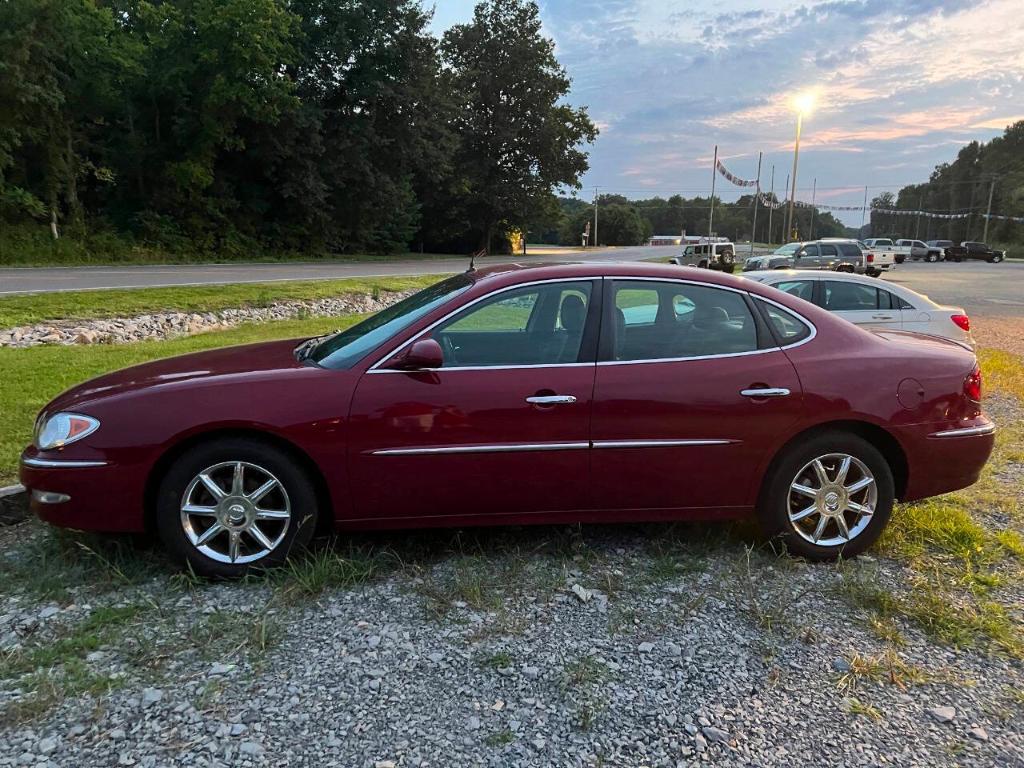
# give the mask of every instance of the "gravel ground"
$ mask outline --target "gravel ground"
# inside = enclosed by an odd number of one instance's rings
[[[1024,316],[1012,317],[983,315],[972,317],[972,333],[979,346],[1001,349],[1019,355],[1024,355],[1024,334],[1021,330],[1024,326]]]
[[[954,650],[905,627],[905,644],[893,647],[868,630],[864,617],[841,596],[846,582],[885,584],[898,592],[910,576],[900,564],[867,556],[844,566],[806,564],[747,547],[722,526],[675,528],[654,526],[482,531],[468,540],[421,533],[440,554],[421,566],[408,566],[353,589],[330,589],[310,599],[281,599],[265,584],[194,585],[158,574],[135,585],[111,588],[74,587],[59,601],[7,596],[0,603],[0,643],[8,653],[72,642],[82,621],[102,607],[138,611],[123,632],[75,648],[83,666],[112,691],[70,698],[32,723],[0,723],[0,765],[79,766],[439,766],[920,765],[1024,766],[1022,662],[979,650]],[[37,523],[0,530],[0,544],[10,556],[32,551],[31,540],[53,536]],[[16,704],[21,697],[16,680],[0,685],[0,706]],[[468,544],[479,554],[457,555]]]
[[[410,295],[412,291],[373,294],[350,294],[317,300],[277,302],[265,307],[240,307],[200,313],[177,312],[173,311],[148,313],[139,316],[55,321],[0,330],[0,347],[24,348],[49,344],[65,345],[86,344],[122,344],[148,340],[166,339],[229,328],[244,323],[257,323],[309,317],[338,317],[347,315],[376,312]]]

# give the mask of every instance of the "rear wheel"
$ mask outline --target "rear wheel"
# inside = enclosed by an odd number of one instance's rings
[[[216,578],[236,578],[253,569],[271,567],[283,563],[290,552],[307,544],[315,527],[317,512],[316,494],[306,473],[284,452],[273,446],[254,440],[230,438],[210,442],[187,451],[174,463],[161,482],[157,501],[156,520],[160,537],[173,558],[199,575]]]
[[[864,551],[877,539],[890,517],[894,500],[894,484],[891,470],[881,453],[871,444],[858,436],[841,432],[828,432],[787,448],[774,465],[764,487],[758,507],[760,521],[767,535],[781,538],[791,553],[815,560],[829,560],[840,556],[851,557]]]
[[[927,257],[927,261],[930,263],[933,263],[938,261],[938,255],[934,253],[929,253]]]

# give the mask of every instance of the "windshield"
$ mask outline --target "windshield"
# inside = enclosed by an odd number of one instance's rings
[[[308,357],[323,367],[341,369],[350,367],[373,349],[456,295],[466,290],[473,282],[465,273],[447,279],[418,292],[346,329],[327,336],[312,348]]]
[[[778,248],[773,254],[780,255],[791,255],[795,253],[800,247],[800,243],[791,243]]]

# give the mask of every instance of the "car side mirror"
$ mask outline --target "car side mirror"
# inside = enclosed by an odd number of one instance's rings
[[[444,363],[443,351],[439,343],[433,338],[419,339],[411,345],[406,352],[397,358],[391,367],[401,370],[412,370],[433,369],[442,367]]]

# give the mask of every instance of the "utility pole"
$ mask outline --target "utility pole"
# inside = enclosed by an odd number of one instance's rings
[[[787,236],[785,230],[781,233],[780,242],[781,244],[785,244],[787,241]],[[788,191],[789,187],[789,181],[790,177],[787,173],[786,182],[784,189]]]
[[[988,228],[991,215],[991,211],[995,182],[995,177],[993,177],[990,184],[990,192],[989,192],[987,208],[985,219],[982,241],[986,243],[988,242]]]
[[[598,247],[598,191],[599,187],[595,185],[594,190],[594,231],[592,243],[594,247]]]
[[[916,217],[915,228],[915,239],[919,239],[919,233],[921,213],[921,209],[923,209],[924,199],[923,194],[919,201],[919,206]]]
[[[760,176],[763,152],[759,152],[757,176],[754,199],[754,210],[752,232],[751,237],[750,254],[753,255],[754,243],[756,236],[757,218],[760,193]]]
[[[714,156],[712,168],[712,179],[710,205],[708,235],[708,239],[712,238],[713,228],[714,198],[715,196],[715,185],[717,174],[717,158],[718,148],[715,144],[714,152]]]
[[[767,241],[770,246],[773,242],[772,225],[773,212],[775,200],[774,199],[774,180],[775,166],[773,163],[771,174],[771,185],[770,194],[772,198],[771,203],[773,204],[769,208],[769,216]]]
[[[802,123],[803,112],[799,111],[798,116],[794,152],[793,168],[792,173],[792,184],[787,217],[787,238],[792,231],[792,224],[796,185],[797,181],[798,161]]]
[[[810,240],[814,240],[814,228],[816,213],[816,208],[815,204],[816,198],[816,176],[813,180],[811,214],[809,238]]]
[[[866,184],[864,191],[864,200],[862,210],[862,219],[861,230],[860,234],[863,235],[863,230],[865,223],[865,218],[867,211],[868,188]]]

